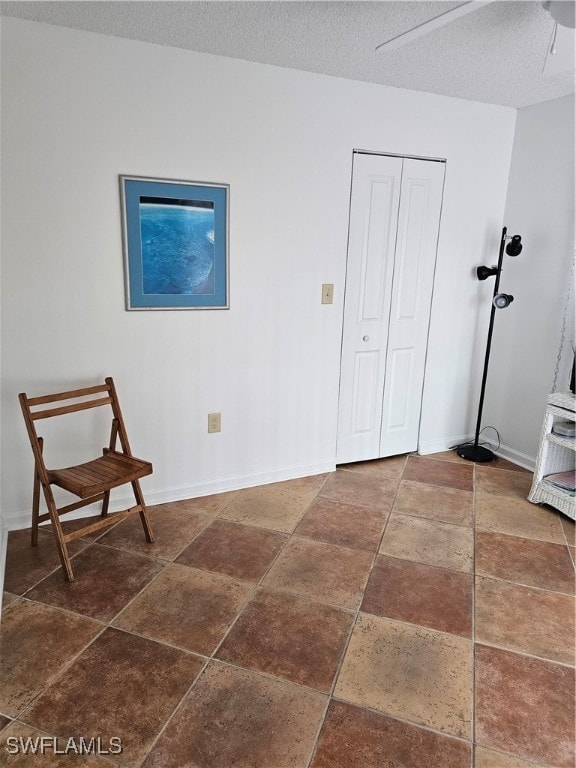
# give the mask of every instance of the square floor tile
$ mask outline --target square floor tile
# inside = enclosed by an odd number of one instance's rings
[[[6,715],[15,716],[90,642],[102,631],[103,625],[84,617],[77,616],[46,606],[24,600],[13,604],[4,611],[0,625],[0,711]]]
[[[325,692],[330,690],[352,625],[353,615],[336,608],[289,595],[260,590],[241,615],[217,652],[216,657],[237,665],[265,672]]]
[[[473,532],[469,528],[392,513],[384,534],[379,552],[390,556],[470,573],[473,568]]]
[[[104,621],[110,621],[164,566],[161,562],[129,552],[93,544],[73,560],[75,579],[72,583],[65,581],[61,568],[45,579],[27,594],[28,598],[53,605]]]
[[[514,471],[493,469],[485,466],[476,466],[475,483],[475,489],[484,493],[515,497],[513,498],[527,499],[532,483],[532,473],[521,473]]]
[[[99,543],[118,548],[133,551],[143,555],[171,560],[208,524],[211,518],[209,514],[190,511],[182,508],[182,504],[178,502],[148,507],[147,515],[153,532],[155,541],[151,543],[147,542],[139,515],[135,515],[121,522],[100,539]]]
[[[259,582],[288,538],[284,535],[270,530],[233,523],[226,520],[218,519],[202,532],[176,559],[177,563],[224,574],[244,581]]]
[[[381,477],[375,474],[338,469],[335,473],[330,475],[319,494],[320,497],[345,504],[370,507],[381,512],[389,512],[393,504],[400,478],[391,479],[387,477]]]
[[[360,603],[362,593],[372,565],[373,557],[372,553],[360,550],[342,547],[299,537],[292,537],[274,564],[263,582],[264,586],[274,589],[290,592],[351,609],[356,609]]]
[[[528,762],[518,757],[482,747],[477,745],[475,748],[475,768],[545,768],[532,762]]]
[[[469,464],[462,464],[450,461],[444,461],[416,456],[409,456],[403,475],[404,480],[421,482],[427,484],[454,488],[467,491],[473,491],[473,466]]]
[[[228,577],[171,563],[162,572],[113,622],[116,626],[204,655],[210,655],[214,650],[252,592],[252,585],[234,580]]]
[[[471,759],[471,748],[468,743],[414,726],[371,711],[333,700],[330,705],[322,729],[311,768],[388,768],[422,768],[426,766],[440,768],[469,768]]]
[[[115,758],[121,765],[138,766],[164,725],[202,668],[204,662],[196,656],[114,629],[107,629],[33,704],[24,717],[26,722],[42,730],[64,736],[91,735],[105,739],[115,736],[122,740],[123,753]]]
[[[574,669],[556,664],[498,649],[476,645],[476,740],[481,745],[516,755],[535,762],[562,768],[574,767],[575,719],[574,696]]]
[[[472,629],[472,613],[473,579],[472,575],[451,570],[379,555],[372,571],[365,591],[361,609],[365,612],[425,626],[464,637],[471,637]]]
[[[489,576],[526,585],[567,593],[574,593],[575,583],[575,573],[568,548],[563,545],[477,530],[475,546],[475,566],[477,575]]]
[[[326,480],[326,475],[319,475],[310,477],[287,481],[251,488],[237,492],[234,498],[220,513],[220,517],[233,521],[288,533],[292,532],[307,508],[313,500]]]
[[[61,563],[53,534],[43,530],[39,531],[38,546],[31,546],[31,534],[30,529],[15,531],[11,531],[8,536],[5,571],[4,590],[20,595],[24,593],[41,580],[60,567]],[[71,557],[83,550],[88,544],[84,541],[78,540],[71,542],[68,546],[68,550]]]
[[[22,723],[14,721],[0,735],[0,745],[1,765],[7,768],[109,768],[117,764],[112,762],[108,759],[91,754],[76,754],[66,738],[59,738],[55,735],[49,736],[46,742],[47,734]],[[116,750],[114,741],[111,746],[108,740],[102,740],[101,745],[102,750],[111,749]],[[81,749],[79,736],[74,739],[78,750]],[[30,745],[27,753],[21,748],[21,744]],[[37,743],[39,748],[35,754],[31,753]],[[42,754],[41,750],[41,738],[45,738]],[[13,750],[16,746],[19,750],[16,754]],[[84,743],[89,744],[89,737]]]
[[[407,457],[406,455],[400,455],[385,458],[345,464],[338,467],[338,470],[347,470],[365,473],[374,475],[382,479],[387,479],[397,483],[400,479],[405,468]]]
[[[419,517],[457,525],[461,525],[469,527],[473,526],[473,492],[453,488],[429,485],[425,483],[403,480],[400,484],[394,505],[393,511],[397,513]]]
[[[568,664],[575,664],[574,646],[576,634],[573,596],[531,588],[492,579],[477,577],[475,606],[476,610],[475,631],[477,641]]]
[[[344,504],[318,497],[310,506],[295,530],[295,534],[324,542],[373,552],[377,549],[388,514],[377,509]]]
[[[402,622],[360,614],[352,635],[338,678],[334,695],[356,705],[367,707],[447,733],[469,739],[472,732],[472,644],[462,638]]]
[[[186,697],[183,703],[145,762],[143,768],[181,768],[185,766],[197,766],[205,768],[306,768],[327,701],[321,694],[284,682],[271,679],[256,673],[212,662]]]
[[[480,491],[475,494],[476,504],[476,526],[478,530],[484,530],[561,544],[565,544],[565,539],[558,513],[548,507],[544,507],[533,504],[525,499],[506,496],[500,496]]]

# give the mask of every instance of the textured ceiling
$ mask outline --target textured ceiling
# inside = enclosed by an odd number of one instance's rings
[[[553,30],[553,21],[537,0],[509,0],[489,4],[397,50],[374,52],[377,45],[457,5],[462,2],[329,2],[244,2],[240,0],[200,2],[130,2],[117,2],[0,2],[0,14],[122,37],[335,76],[497,104],[521,107],[574,93],[574,31],[559,27],[558,53],[553,62],[556,73],[542,73]]]

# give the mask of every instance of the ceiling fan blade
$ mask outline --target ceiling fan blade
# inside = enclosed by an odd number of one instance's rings
[[[445,12],[389,40],[382,43],[376,47],[375,51],[390,51],[399,48],[412,41],[417,39],[458,19],[494,1],[495,0],[470,0],[461,5]]]

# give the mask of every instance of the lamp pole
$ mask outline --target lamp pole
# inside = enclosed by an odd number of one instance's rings
[[[457,452],[460,457],[477,462],[488,462],[494,460],[494,453],[489,449],[479,445],[479,438],[487,377],[496,308],[494,299],[498,293],[506,239],[507,229],[505,226],[502,231],[498,263],[495,274],[496,276],[493,295],[487,341],[477,420],[474,443],[472,444],[463,444],[457,447]]]

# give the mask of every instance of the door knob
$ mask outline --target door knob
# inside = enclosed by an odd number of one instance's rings
[[[369,341],[369,337],[368,335],[364,335],[362,340],[365,342]]]

